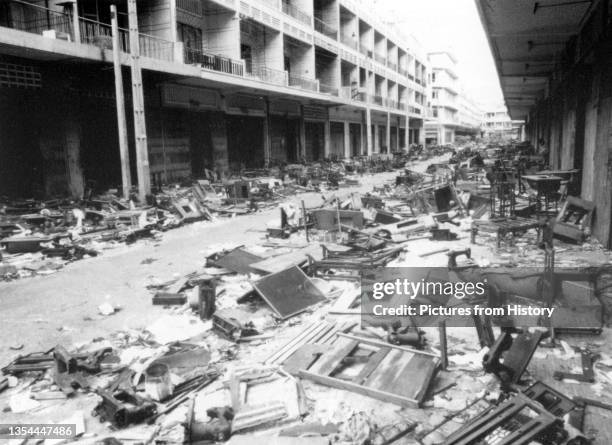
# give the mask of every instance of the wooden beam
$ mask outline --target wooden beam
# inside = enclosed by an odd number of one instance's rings
[[[123,85],[122,68],[120,60],[120,54],[121,50],[120,45],[116,5],[110,5],[112,30],[113,56],[115,83],[116,107],[120,156],[122,180],[122,190],[124,199],[129,199],[131,187],[131,178],[128,139],[125,109],[125,102]]]

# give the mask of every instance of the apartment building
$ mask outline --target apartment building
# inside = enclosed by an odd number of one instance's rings
[[[84,190],[121,186],[123,170],[157,184],[202,176],[207,169],[222,175],[284,163],[387,153],[423,141],[426,99],[427,57],[417,42],[380,23],[368,10],[368,4],[347,0],[77,0],[7,0],[0,3],[0,190],[2,194],[25,196],[81,196]],[[128,134],[128,153],[120,156],[116,91],[124,91]],[[124,89],[116,90],[113,57],[118,53]],[[111,3],[117,7],[117,51],[113,52]],[[135,116],[144,115],[146,133],[135,132]],[[141,71],[142,83],[130,73],[136,60]],[[145,155],[136,150],[138,140],[146,140]],[[140,181],[149,192],[148,181]]]
[[[460,80],[456,70],[457,60],[451,52],[447,51],[429,52],[429,61],[431,73],[431,98],[430,106],[431,110],[425,124],[426,140],[428,145],[444,145],[454,143],[457,135],[477,136],[480,130],[481,112],[479,108],[461,88]]]
[[[489,139],[501,140],[505,141],[514,139],[515,140],[524,140],[524,120],[513,120],[508,113],[506,107],[499,107],[494,109],[485,111],[482,127],[483,136]]]

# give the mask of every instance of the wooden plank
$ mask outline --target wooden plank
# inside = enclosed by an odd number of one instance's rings
[[[297,346],[306,342],[302,342],[302,340],[314,331],[320,330],[324,328],[329,323],[323,322],[313,323],[290,340],[284,345],[268,357],[263,363],[269,363],[278,362],[278,358],[288,351],[290,351]]]
[[[436,367],[436,363],[429,357],[414,355],[399,373],[399,377],[389,386],[384,389],[412,399],[422,402],[427,392],[428,388],[435,373]],[[412,382],[408,386],[406,382]]]
[[[387,347],[407,352],[410,352],[422,355],[429,356],[434,358],[439,359],[439,356],[435,354],[404,347],[402,346],[394,345],[378,340],[366,338],[344,333],[338,333],[338,336],[350,339],[366,344],[383,347]]]
[[[419,406],[419,402],[415,400],[404,397],[394,394],[360,385],[350,382],[331,377],[317,374],[306,370],[300,370],[299,376],[323,385],[353,392],[374,398],[382,401],[399,405],[403,407],[418,408]]]
[[[377,368],[387,355],[390,351],[390,348],[381,348],[373,354],[357,376],[353,380],[353,382],[360,385],[363,384],[373,371]]]
[[[290,349],[284,352],[280,355],[276,361],[276,363],[282,363],[292,354],[303,345],[316,342],[316,339],[323,335],[330,330],[333,330],[334,325],[324,323],[321,329],[318,329],[310,333],[305,337],[296,345],[295,345]]]
[[[390,349],[389,353],[385,357],[374,371],[370,375],[363,384],[369,387],[380,390],[387,391],[389,387],[393,386],[395,381],[403,377],[407,380],[407,376],[402,376],[401,372],[415,354],[413,354],[394,349]],[[411,382],[411,386],[415,382]]]
[[[343,342],[339,342],[330,350],[323,355],[310,369],[311,372],[323,375],[330,375],[340,364],[357,346],[358,342],[350,340],[347,340]]]
[[[287,269],[294,266],[299,266],[306,263],[308,254],[317,260],[323,257],[320,246],[316,245],[311,245],[309,247],[273,257],[254,263],[250,264],[250,267],[265,273],[276,273]]]

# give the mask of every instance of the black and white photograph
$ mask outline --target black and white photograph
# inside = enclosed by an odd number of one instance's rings
[[[612,0],[0,0],[0,445],[612,445]]]

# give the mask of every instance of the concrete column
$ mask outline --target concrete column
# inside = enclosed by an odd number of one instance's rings
[[[74,39],[76,43],[81,43],[80,25],[78,13],[78,4],[77,0],[74,0],[73,7],[72,6],[73,19],[74,35]]]
[[[265,98],[265,116],[263,122],[263,128],[264,150],[264,155],[265,165],[268,166],[270,162],[271,156],[271,145],[270,124],[269,103],[269,99]]]
[[[170,22],[170,32],[171,42],[178,42],[177,27],[177,9],[176,0],[169,0]]]
[[[300,112],[299,129],[300,133],[299,137],[300,143],[300,157],[305,159],[306,155],[306,135],[305,133],[306,129],[304,115],[304,109],[303,105],[300,105]]]
[[[380,145],[381,143],[380,138],[379,125],[375,123],[374,128],[374,152],[376,153],[380,153]]]
[[[371,156],[373,152],[372,129],[371,111],[370,107],[366,107],[366,140],[367,156]]]
[[[391,153],[391,117],[389,112],[387,112],[386,133],[386,141],[387,153]]]
[[[324,124],[324,158],[329,158],[331,149],[331,126],[329,118],[327,118]]]
[[[406,114],[405,121],[405,145],[407,149],[409,148],[410,144],[410,129],[409,127],[410,119],[408,114]]]
[[[344,157],[347,159],[351,158],[352,155],[350,141],[350,126],[349,122],[345,121],[344,124]]]

